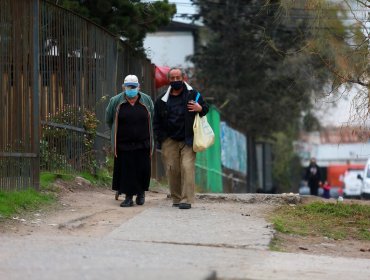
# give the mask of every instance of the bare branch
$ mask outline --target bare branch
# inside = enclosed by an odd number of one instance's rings
[[[366,24],[363,21],[359,19],[358,18],[354,11],[353,11],[352,7],[348,2],[348,0],[344,0],[344,1],[348,7],[349,9],[349,10],[356,21],[361,24],[361,26],[365,29],[363,30],[367,30]],[[358,2],[360,2],[359,0]]]
[[[366,3],[360,0],[358,0],[356,1],[366,7],[370,8],[370,4],[366,4]],[[368,2],[368,1],[367,0],[367,2]]]
[[[320,55],[320,53],[316,53],[318,56],[329,70],[338,78],[339,78],[342,83],[349,83],[358,84],[365,87],[369,87],[370,85],[370,83],[366,83],[360,80],[360,78],[348,78],[342,75],[337,71],[334,68],[331,64]]]
[[[361,81],[360,81],[359,77],[358,79],[354,80],[351,79],[347,81],[350,83],[358,84],[365,87],[369,87],[370,85],[370,83],[365,83]]]

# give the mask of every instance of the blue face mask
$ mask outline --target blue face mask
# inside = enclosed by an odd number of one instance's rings
[[[128,98],[134,98],[138,93],[138,89],[136,88],[132,89],[126,89],[125,92]]]

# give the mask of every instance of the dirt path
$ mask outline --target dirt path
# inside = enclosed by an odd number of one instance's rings
[[[300,253],[315,255],[322,255],[338,257],[361,258],[370,259],[370,241],[364,240],[338,240],[321,236],[302,236],[291,234],[274,233],[279,241],[277,245],[281,248],[281,252]],[[302,202],[306,204],[315,201],[321,201],[335,203],[335,199],[328,200],[316,197],[305,197]],[[355,204],[370,205],[370,200],[345,199],[344,203],[349,204]]]
[[[103,236],[146,209],[157,204],[158,200],[162,200],[166,198],[166,194],[162,193],[147,192],[145,205],[126,208],[118,207],[124,198],[120,196],[118,202],[114,198],[114,192],[110,190],[101,188],[94,188],[92,189],[84,189],[69,191],[65,191],[60,195],[57,203],[52,207],[48,207],[42,210],[14,217],[10,220],[4,222],[0,229],[0,234],[24,236],[29,235],[70,235],[96,237]]]
[[[323,255],[339,257],[362,258],[370,259],[370,241],[348,240],[336,240],[324,237],[305,237],[293,235],[284,235],[279,233],[275,236],[280,240],[281,244],[282,251],[286,252],[297,253],[302,253],[316,255]]]
[[[165,202],[171,205],[171,201],[167,197],[167,191],[162,189],[146,192],[146,203],[142,206],[137,206],[126,208],[118,207],[124,197],[120,197],[118,202],[114,198],[114,192],[108,189],[92,187],[78,183],[67,188],[61,182],[58,186],[61,190],[58,201],[54,206],[20,216],[16,216],[2,223],[0,229],[0,234],[11,237],[32,235],[33,236],[77,236],[100,237],[108,234],[129,220],[147,209]],[[277,246],[281,251],[317,255],[325,255],[337,257],[366,258],[370,259],[370,241],[336,240],[323,237],[306,237],[276,233],[278,241]],[[199,202],[211,204],[210,208],[223,207],[224,211],[235,212],[245,217],[254,216],[266,217],[275,206],[256,203],[247,203],[211,201],[202,198]]]
[[[114,200],[114,191],[88,186],[74,187],[69,184],[63,190],[56,205],[51,207],[9,220],[0,226],[0,279],[30,279],[34,280],[67,279],[242,279],[274,279],[279,280],[308,279],[366,279],[370,272],[367,252],[359,252],[353,244],[347,243],[344,249],[350,253],[343,254],[343,249],[334,241],[335,246],[324,244],[319,240],[309,239],[311,243],[306,243],[306,238],[294,236],[284,245],[287,252],[300,252],[292,253],[269,252],[268,245],[273,235],[272,227],[263,219],[276,207],[267,203],[246,203],[241,200],[235,201],[197,199],[192,210],[181,210],[171,207],[171,201],[165,192],[147,192],[145,205],[126,208],[119,207],[120,201]],[[317,252],[316,247],[331,249]],[[307,250],[298,249],[305,246]]]

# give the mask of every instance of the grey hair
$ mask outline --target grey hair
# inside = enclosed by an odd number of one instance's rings
[[[178,67],[171,67],[168,72],[167,75],[168,80],[170,77],[170,72],[173,70],[180,70],[181,72],[182,77],[184,78],[186,74],[184,70],[182,68]]]

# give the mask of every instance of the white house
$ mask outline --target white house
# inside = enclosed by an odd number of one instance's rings
[[[198,32],[199,26],[196,25],[172,21],[168,26],[161,28],[156,33],[149,33],[144,40],[144,46],[147,56],[151,59],[153,63],[159,66],[179,66],[183,68],[192,68],[193,64],[187,60],[188,56],[193,55],[198,42]]]

